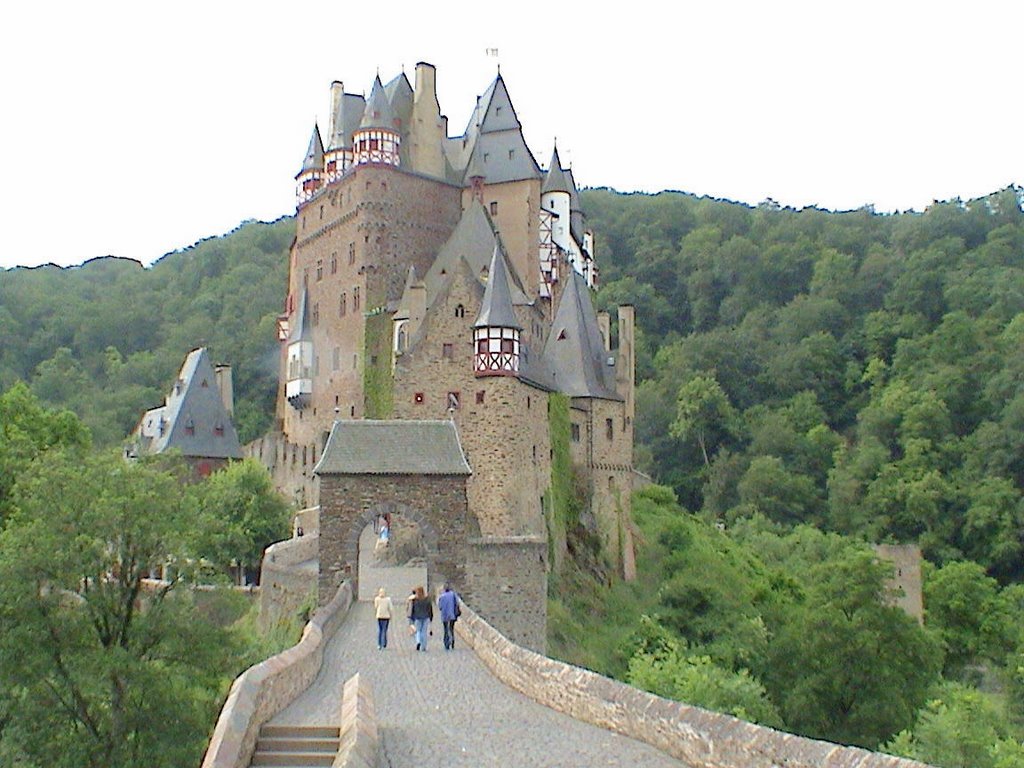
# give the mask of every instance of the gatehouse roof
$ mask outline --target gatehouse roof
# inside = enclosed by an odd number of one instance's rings
[[[445,475],[468,475],[472,473],[464,454],[454,422],[445,420],[336,420],[334,424],[320,460],[313,471],[319,475],[374,475],[378,474]]]

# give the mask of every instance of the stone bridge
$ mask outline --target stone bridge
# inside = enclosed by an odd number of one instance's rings
[[[355,599],[347,581],[328,605],[317,611],[297,646],[250,669],[234,682],[204,760],[202,768],[245,768],[249,766],[371,766],[378,768],[446,766],[688,766],[694,768],[920,768],[920,763],[787,734],[655,696],[588,671],[540,655],[510,642],[467,607],[457,625],[456,649],[444,651],[437,626],[425,653],[415,651],[404,619],[392,620],[388,649],[378,651],[372,602]],[[400,606],[412,587],[425,582],[424,567],[377,568],[360,563],[359,580],[371,595],[382,585]],[[310,564],[291,560],[297,574],[310,573]],[[310,554],[307,541],[295,551]]]

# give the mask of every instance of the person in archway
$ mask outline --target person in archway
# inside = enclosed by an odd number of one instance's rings
[[[438,604],[444,631],[443,639],[445,650],[453,650],[455,641],[455,624],[461,613],[459,606],[459,598],[456,592],[452,589],[450,584],[446,582],[442,593],[438,598]]]
[[[386,593],[386,591],[382,586],[378,591],[377,595],[374,600],[375,612],[378,624],[378,650],[384,650],[387,646],[388,630],[389,624],[393,611],[393,604],[391,599]]]
[[[423,587],[417,586],[415,592],[416,596],[412,603],[411,615],[415,628],[416,651],[426,651],[427,641],[430,623],[433,618],[433,608],[431,599],[427,596]]]

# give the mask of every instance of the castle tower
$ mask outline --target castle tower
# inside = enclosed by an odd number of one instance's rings
[[[324,160],[324,149],[318,126],[314,125],[313,133],[300,171],[297,175],[296,197],[297,207],[311,199],[321,187],[323,182]]]
[[[441,114],[436,92],[436,71],[433,65],[420,61],[416,66],[415,75],[415,85],[411,121],[409,128],[410,146],[409,150],[411,167],[414,171],[438,178],[445,178],[445,167],[442,147],[443,141],[447,136],[447,121]]]
[[[401,140],[396,120],[379,75],[375,79],[361,123],[353,138],[353,164],[382,163],[396,166],[400,164],[400,146]]]
[[[488,376],[518,376],[520,357],[520,334],[523,328],[518,322],[514,313],[507,269],[500,247],[496,243],[488,272],[488,279],[480,312],[474,325],[474,372],[477,377]]]
[[[295,323],[288,338],[287,353],[287,375],[285,396],[289,404],[294,408],[301,410],[307,406],[312,396],[314,354],[308,307],[308,293],[304,285],[301,295]]]

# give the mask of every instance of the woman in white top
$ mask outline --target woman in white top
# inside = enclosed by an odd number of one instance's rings
[[[393,611],[393,604],[391,599],[386,593],[385,589],[382,586],[378,591],[377,595],[374,600],[375,612],[378,624],[378,647],[380,651],[387,647],[387,637],[389,624]]]

